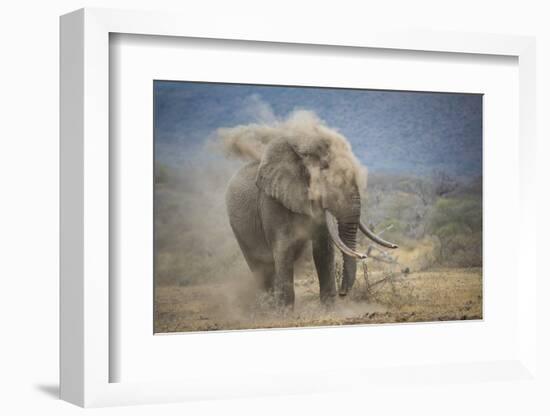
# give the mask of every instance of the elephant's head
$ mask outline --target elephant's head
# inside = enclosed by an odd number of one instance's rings
[[[366,181],[366,172],[354,156],[346,139],[321,123],[311,123],[303,128],[299,125],[287,126],[285,135],[270,140],[263,151],[258,171],[257,186],[266,193],[276,199],[291,211],[312,217],[318,222],[325,222],[332,240],[344,255],[343,276],[339,294],[344,297],[354,284],[356,271],[356,259],[366,259],[366,255],[356,251],[357,229],[377,243],[389,248],[398,247],[379,238],[367,228],[361,220],[361,201],[360,192]]]

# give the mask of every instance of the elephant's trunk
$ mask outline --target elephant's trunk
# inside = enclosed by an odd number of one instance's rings
[[[358,252],[346,245],[342,239],[340,235],[338,222],[334,216],[329,210],[325,210],[325,217],[329,234],[332,240],[337,247],[341,250],[343,254],[355,258],[362,259],[366,258],[366,255]]]
[[[376,243],[389,248],[397,248],[397,245],[386,241],[372,232],[360,219],[361,205],[359,192],[355,190],[347,201],[347,206],[338,210],[337,219],[329,210],[325,210],[326,220],[330,236],[335,244],[343,253],[343,268],[342,279],[339,291],[339,296],[346,296],[349,290],[351,290],[356,279],[357,259],[365,259],[366,255],[356,251],[357,241],[357,230],[359,229],[369,238]]]
[[[356,263],[357,257],[350,256],[346,254],[343,254],[343,269],[342,278],[339,291],[339,296],[346,296],[348,292],[352,288],[355,281],[357,265]],[[347,246],[354,250],[356,246],[357,223],[339,223],[339,233]]]
[[[357,244],[357,231],[359,226],[360,220],[361,203],[359,193],[355,192],[351,197],[347,208],[344,215],[339,218],[338,225],[338,231],[341,238],[345,245],[355,251]],[[355,257],[344,254],[343,257],[343,268],[342,279],[339,291],[339,296],[346,296],[348,292],[352,288],[355,281],[357,265],[356,262],[357,258]]]
[[[342,279],[339,292],[340,296],[345,296],[354,284],[356,272],[356,259],[365,259],[366,255],[356,251],[357,241],[357,231],[359,227],[360,218],[361,204],[359,192],[355,189],[351,196],[346,199],[346,206],[335,209],[337,216],[335,217],[329,209],[325,211],[327,225],[331,238],[335,244],[343,254],[343,268]]]

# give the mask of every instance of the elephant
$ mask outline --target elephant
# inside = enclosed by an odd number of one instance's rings
[[[279,129],[263,140],[265,145],[254,160],[242,166],[229,181],[225,197],[229,222],[245,260],[263,291],[273,294],[277,306],[293,308],[295,300],[294,283],[294,266],[310,240],[313,260],[318,276],[321,304],[333,305],[337,296],[334,246],[343,253],[342,277],[338,293],[342,297],[346,296],[353,286],[356,274],[356,261],[365,259],[366,255],[357,251],[357,229],[376,243],[388,248],[397,248],[396,244],[384,240],[372,232],[360,218],[361,208],[360,188],[363,182],[362,173],[366,174],[353,154],[348,141],[340,134],[324,125],[315,122],[312,129]]]

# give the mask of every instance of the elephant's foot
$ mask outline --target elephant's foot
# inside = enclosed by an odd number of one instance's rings
[[[321,293],[320,298],[321,303],[325,308],[330,309],[334,307],[336,299],[336,297],[335,293],[331,293],[325,294]]]
[[[283,292],[275,290],[274,294],[275,305],[278,311],[288,312],[288,311],[292,312],[294,308],[295,297],[293,288]]]
[[[275,311],[278,316],[283,320],[289,319],[294,312],[294,306],[293,304],[291,305],[278,305]]]

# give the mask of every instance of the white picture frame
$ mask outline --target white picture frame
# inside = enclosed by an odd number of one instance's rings
[[[193,19],[192,15],[97,9],[83,9],[61,17],[61,324],[60,354],[61,398],[81,406],[99,406],[192,400],[199,398],[230,397],[332,391],[349,387],[340,380],[359,386],[379,381],[392,384],[396,370],[385,368],[368,371],[335,370],[335,381],[319,381],[319,374],[294,374],[288,370],[264,380],[235,381],[235,374],[222,374],[215,382],[208,378],[139,383],[110,382],[109,364],[117,358],[110,349],[109,309],[111,305],[109,277],[111,264],[109,257],[110,202],[110,174],[111,164],[109,142],[109,35],[115,33],[260,42],[275,42],[283,44],[330,45],[335,47],[376,48],[447,53],[517,56],[519,68],[519,204],[520,217],[518,222],[519,236],[517,270],[523,271],[517,294],[518,342],[517,355],[507,360],[456,365],[452,363],[424,366],[419,362],[415,378],[433,380],[435,373],[452,380],[479,382],[479,374],[500,374],[507,380],[523,380],[536,378],[536,285],[535,250],[524,242],[535,241],[536,219],[531,213],[536,212],[533,181],[535,165],[535,43],[534,38],[504,35],[416,32],[389,32],[373,29],[356,32],[352,30],[330,34],[314,25],[306,32],[297,27],[289,27],[282,31],[278,25],[265,22],[240,25],[237,32],[231,23],[221,20],[207,27]]]

